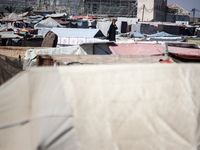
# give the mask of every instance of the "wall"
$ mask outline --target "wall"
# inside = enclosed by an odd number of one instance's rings
[[[139,21],[142,21],[143,7],[143,3],[145,5],[144,14],[144,19],[143,21],[163,21],[167,20],[165,18],[165,12],[167,4],[167,0],[138,0],[138,7],[137,18],[141,20]]]
[[[138,0],[138,4],[137,17],[140,21],[145,21],[150,21],[154,19],[154,0]],[[145,5],[144,12],[144,16],[143,20],[142,20],[143,10],[143,5]]]
[[[166,21],[169,22],[183,21],[190,21],[190,20],[189,16],[185,15],[177,15],[167,14],[167,16]]]

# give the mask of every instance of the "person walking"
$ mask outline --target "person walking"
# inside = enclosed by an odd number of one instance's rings
[[[117,22],[115,21],[117,20],[113,19],[112,24],[111,24],[109,29],[108,32],[107,37],[109,40],[110,41],[116,41],[115,37],[116,35],[116,31],[118,28],[115,23]]]

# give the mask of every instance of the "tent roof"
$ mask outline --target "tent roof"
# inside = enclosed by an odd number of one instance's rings
[[[49,26],[47,25],[52,26],[57,26],[61,27],[63,25],[61,25],[55,20],[51,18],[47,18],[47,19],[41,21],[37,24],[35,26],[45,25]]]
[[[175,150],[187,150],[198,149],[200,141],[200,122],[199,118],[200,110],[200,82],[199,78],[200,74],[200,69],[198,64],[160,65],[156,64],[148,65],[132,65],[102,65],[46,68],[45,67],[37,68],[22,72],[0,87],[0,148],[6,150],[14,149],[27,150],[39,149],[52,150],[62,150],[66,149],[71,150],[88,150],[101,149],[124,150],[131,149],[154,150],[161,150],[168,148]]]
[[[109,44],[109,47],[113,54],[116,55],[143,55],[154,56],[163,55],[164,53],[164,46],[159,44],[143,43],[119,43],[115,44]]]
[[[11,21],[24,20],[16,14],[15,13],[11,13],[11,14],[3,18],[4,21]]]
[[[56,14],[49,14],[44,17],[50,17],[54,18],[66,16],[68,15],[65,13],[60,13]]]
[[[65,37],[74,38],[78,37],[87,38],[102,37],[104,36],[100,30],[98,29],[83,29],[67,28],[52,28],[51,31],[55,33],[55,35],[56,33],[58,37]]]
[[[146,36],[148,37],[180,37],[180,35],[175,35],[167,33],[163,31],[161,32],[149,35]]]

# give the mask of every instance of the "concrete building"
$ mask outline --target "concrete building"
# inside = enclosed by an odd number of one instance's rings
[[[141,20],[139,21],[165,21],[166,19],[166,14],[167,0],[138,0],[138,7],[137,14],[137,18]]]
[[[172,4],[172,5],[167,6],[169,11],[167,12],[167,16],[166,21],[169,22],[184,21],[188,21],[189,23],[190,19],[190,16],[189,18],[190,12],[186,10],[180,6],[176,4]]]

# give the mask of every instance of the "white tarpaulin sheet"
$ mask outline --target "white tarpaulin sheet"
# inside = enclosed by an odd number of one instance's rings
[[[87,55],[87,53],[81,48],[79,47],[81,46],[71,46],[69,47],[52,48],[42,49],[28,49],[25,53],[23,68],[25,71],[28,68],[32,66],[36,66],[36,56],[39,55]]]
[[[200,143],[200,82],[199,78],[200,74],[199,64],[165,65],[106,65],[82,66],[51,68],[33,68],[18,75],[2,86],[0,88],[0,149],[5,150],[72,150],[126,150],[130,149],[139,150],[198,150]]]
[[[123,22],[121,21],[126,22],[127,22],[128,26],[130,24],[136,24],[138,22],[138,18],[127,18],[123,17],[119,17],[118,16],[117,21]]]
[[[58,40],[58,44],[60,45],[64,44],[62,45],[76,45],[86,43],[90,43],[99,42],[108,41],[106,40],[95,38],[71,38],[59,37]]]
[[[112,22],[113,21],[104,21],[102,22],[97,22],[96,28],[100,30],[101,30],[101,32],[105,35],[103,36],[107,36],[108,32],[109,29]],[[117,27],[119,28],[116,30],[120,32],[121,26],[121,22],[117,21],[116,24]]]
[[[80,37],[78,38],[92,38],[96,37],[96,35],[100,32],[99,29],[84,29],[68,28],[52,28],[51,31],[55,33],[58,37],[74,38]],[[103,35],[104,34],[100,33],[101,37],[103,37]]]

